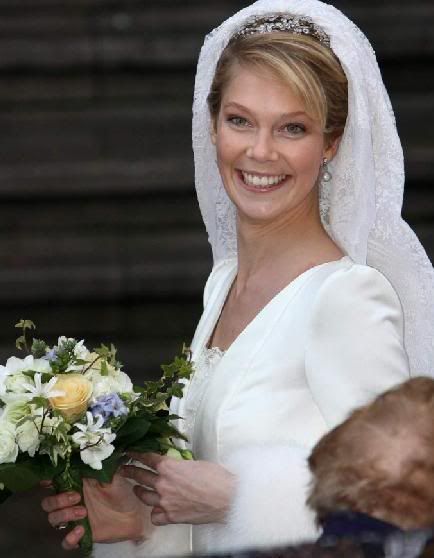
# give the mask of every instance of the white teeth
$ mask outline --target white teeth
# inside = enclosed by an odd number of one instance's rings
[[[273,186],[281,182],[285,179],[287,175],[265,176],[260,176],[247,173],[242,170],[242,175],[245,183],[248,185],[260,188],[265,188]]]

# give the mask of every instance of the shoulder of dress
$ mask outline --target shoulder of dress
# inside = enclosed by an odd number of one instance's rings
[[[370,292],[371,290],[382,291],[386,294],[394,293],[397,297],[395,290],[389,280],[378,270],[368,265],[354,263],[353,261],[348,258],[344,265],[337,267],[325,278],[323,285],[323,290],[336,290],[337,288],[351,291],[358,290],[366,290]]]
[[[382,304],[402,315],[402,306],[395,289],[387,278],[378,270],[370,266],[356,263],[349,259],[344,264],[332,270],[323,278],[318,286],[314,303],[316,307],[333,310],[341,308],[352,315],[360,303],[363,307],[375,308]]]
[[[233,272],[237,265],[237,257],[221,260],[214,265],[208,278],[205,286],[204,293],[204,306],[206,306],[208,300],[211,294],[218,286],[222,284],[229,274],[233,273]]]

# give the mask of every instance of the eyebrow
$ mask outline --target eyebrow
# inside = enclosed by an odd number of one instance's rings
[[[291,118],[297,116],[305,116],[309,117],[308,113],[304,111],[294,111],[296,112],[289,113],[285,113],[279,116],[280,119]],[[226,109],[230,107],[234,107],[240,110],[242,110],[250,113],[251,111],[246,107],[238,103],[232,101],[223,105],[223,109]]]

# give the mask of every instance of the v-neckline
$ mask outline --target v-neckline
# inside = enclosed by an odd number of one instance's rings
[[[209,346],[210,341],[216,328],[224,307],[237,275],[237,264],[227,279],[226,289],[222,289],[220,302],[218,309],[213,318],[207,339],[202,350],[209,350],[218,349],[222,354],[222,359],[226,355],[239,340],[240,338],[244,336],[253,325],[267,310],[276,300],[297,283],[319,269],[332,264],[337,264],[350,259],[346,254],[339,259],[330,261],[315,265],[301,273],[289,282],[272,297],[246,325],[225,350],[217,346]]]

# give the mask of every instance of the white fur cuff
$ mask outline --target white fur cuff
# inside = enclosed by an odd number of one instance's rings
[[[310,477],[307,462],[308,450],[295,445],[241,447],[224,461],[223,465],[238,476],[238,483],[232,506],[225,525],[215,527],[212,546],[212,550],[229,550],[250,547],[287,545],[315,539],[320,535],[315,525],[315,515],[305,505]]]

